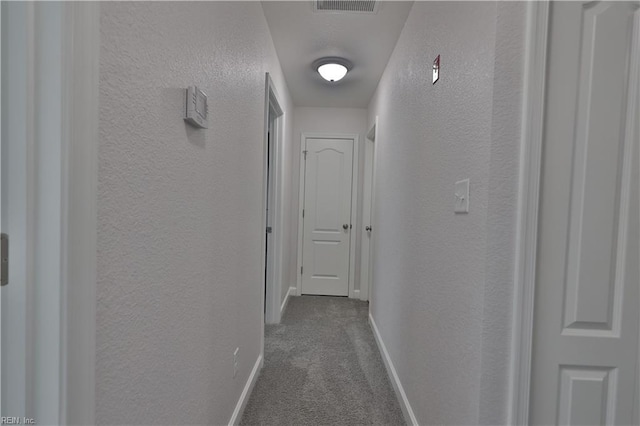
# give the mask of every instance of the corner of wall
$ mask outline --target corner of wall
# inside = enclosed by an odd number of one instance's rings
[[[511,364],[512,308],[514,282],[517,210],[518,206],[518,178],[520,174],[521,115],[523,99],[527,2],[498,2],[497,8],[492,117],[492,137],[487,219],[486,270],[483,305],[482,354],[478,420],[481,425],[506,424],[509,410],[509,380],[510,368],[504,368]]]

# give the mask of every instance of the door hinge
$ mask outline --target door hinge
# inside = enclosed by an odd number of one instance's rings
[[[305,209],[303,209],[302,212],[302,218],[306,217],[305,216]]]
[[[305,150],[303,151],[304,157],[305,161],[307,157],[307,152],[309,151]]]
[[[8,284],[9,270],[9,239],[8,234],[2,233],[0,237],[0,261],[1,265],[0,278],[0,285],[4,286]]]
[[[301,276],[303,273],[303,268],[301,265]]]

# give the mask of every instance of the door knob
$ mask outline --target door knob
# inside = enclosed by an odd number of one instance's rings
[[[372,227],[370,226],[366,226],[365,229],[366,231],[370,232],[372,231]]]
[[[343,226],[342,226],[344,230],[346,230],[350,227],[349,226],[348,224],[343,224]]]

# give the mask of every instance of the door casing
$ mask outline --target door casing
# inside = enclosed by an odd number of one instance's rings
[[[372,264],[371,260],[373,252],[373,244],[375,229],[370,232],[365,230],[365,226],[373,226],[373,212],[375,188],[375,163],[377,118],[367,134],[365,142],[364,152],[364,170],[363,195],[362,218],[361,230],[362,234],[361,243],[361,253],[360,260],[361,264],[360,273],[360,300],[371,300],[372,272]],[[372,149],[371,158],[367,157],[368,143],[371,143],[370,149]],[[368,214],[369,219],[368,222],[364,219]],[[367,194],[367,185],[369,188],[369,194]],[[366,174],[369,170],[369,175]]]
[[[282,193],[283,177],[282,173],[283,165],[282,153],[283,155],[284,122],[285,114],[281,106],[281,102],[269,73],[266,73],[265,80],[264,155],[263,191],[261,232],[262,236],[262,249],[266,248],[266,227],[267,191],[273,190],[269,193],[273,227],[271,248],[270,265],[266,265],[266,259],[263,259],[262,272],[266,266],[270,276],[263,284],[266,289],[266,296],[264,302],[264,316],[263,327],[265,322],[271,324],[279,323],[281,318],[281,302],[280,297],[283,278],[282,268],[283,248],[283,235],[284,227],[283,218]],[[271,173],[272,181],[267,188],[267,176],[269,172],[268,161],[269,110],[274,111],[273,130],[271,137]]]
[[[357,212],[359,164],[359,135],[355,134],[308,133],[303,132],[301,136],[300,155],[299,192],[298,225],[297,276],[296,295],[302,295],[302,277],[301,270],[303,263],[303,257],[304,219],[302,213],[304,208],[306,164],[304,154],[307,139],[337,139],[352,140],[354,145],[353,160],[351,207],[351,220],[352,230],[356,230],[359,225]],[[350,232],[349,258],[349,271],[348,298],[359,298],[360,291],[355,289],[356,240],[356,232]]]
[[[3,128],[2,159],[7,167],[6,149],[20,148],[25,151],[11,171],[3,167],[3,174],[25,179],[25,202],[18,201],[29,209],[25,231],[9,237],[13,247],[21,247],[27,262],[16,266],[29,272],[2,289],[12,288],[22,292],[25,311],[19,316],[26,319],[20,350],[26,355],[20,367],[25,385],[11,389],[11,394],[27,391],[17,397],[27,416],[39,416],[38,421],[61,424],[95,424],[96,239],[97,227],[96,201],[97,189],[98,101],[100,34],[100,8],[98,3],[32,3],[8,5],[5,1],[2,5],[2,17],[5,25],[9,19],[20,28],[26,43],[14,38],[12,47],[23,50],[11,67],[24,67],[17,85],[26,89],[20,99],[3,97],[3,106],[25,118],[11,121],[14,127],[26,129],[26,134],[21,130],[10,139]],[[3,202],[3,221],[8,206]],[[18,417],[24,413],[3,413]]]
[[[520,173],[518,197],[516,248],[516,259],[514,271],[514,288],[512,328],[512,358],[510,368],[510,395],[508,423],[515,425],[527,425],[529,417],[530,385],[532,355],[536,261],[538,226],[538,215],[542,158],[543,119],[549,13],[549,4],[547,0],[538,2],[529,2],[527,10],[526,51],[522,116],[522,131],[520,145]]]

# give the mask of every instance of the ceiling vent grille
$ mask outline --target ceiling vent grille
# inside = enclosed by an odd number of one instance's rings
[[[371,13],[376,13],[379,1],[373,0],[314,0],[314,10],[320,12],[348,12]]]

